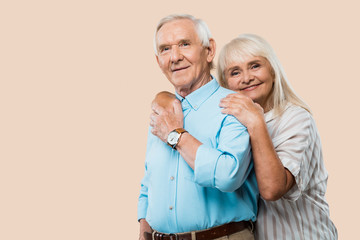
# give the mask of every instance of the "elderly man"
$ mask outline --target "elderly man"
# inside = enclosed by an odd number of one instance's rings
[[[147,149],[145,164],[145,175],[142,181],[138,205],[138,218],[140,222],[140,239],[185,240],[238,239],[253,239],[252,224],[256,219],[258,191],[250,151],[249,135],[245,127],[232,116],[222,114],[219,105],[220,99],[232,92],[221,87],[210,73],[215,52],[216,46],[205,23],[201,20],[189,15],[171,15],[161,20],[158,25],[155,36],[155,48],[157,61],[162,71],[175,88],[176,96],[181,102],[181,107],[175,105],[173,111],[183,112],[183,117],[178,118],[164,114],[159,106],[154,108],[155,113],[151,117],[151,129],[148,136]]]

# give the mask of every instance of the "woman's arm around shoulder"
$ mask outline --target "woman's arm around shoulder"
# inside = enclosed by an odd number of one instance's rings
[[[220,107],[223,107],[222,113],[230,114],[236,117],[241,123],[247,127],[250,137],[251,144],[254,161],[254,166],[259,189],[261,195],[263,199],[271,201],[277,200],[289,191],[295,182],[294,176],[282,164],[275,150],[264,119],[264,111],[260,105],[252,101],[249,97],[239,94],[229,94],[227,97],[221,100]]]

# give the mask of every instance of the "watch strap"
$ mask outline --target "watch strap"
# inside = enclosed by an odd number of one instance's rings
[[[178,128],[173,130],[177,132],[180,134],[185,133],[183,132],[188,132],[183,128]]]

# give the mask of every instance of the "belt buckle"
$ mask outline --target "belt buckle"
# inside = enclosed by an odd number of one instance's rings
[[[169,233],[170,240],[174,240],[172,239],[177,240],[178,240],[178,235],[173,233],[171,233],[170,235]],[[174,237],[176,238],[173,238]]]
[[[152,236],[152,240],[158,240],[156,239],[160,240],[164,240],[163,239],[164,234],[156,231],[153,231]]]

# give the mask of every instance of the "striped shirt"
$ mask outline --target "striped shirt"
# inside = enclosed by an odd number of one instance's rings
[[[258,219],[256,225],[256,239],[266,240],[289,239],[303,240],[316,239],[332,240],[338,238],[336,228],[329,216],[329,207],[326,201],[325,197],[328,175],[324,165],[320,139],[315,123],[310,113],[298,106],[292,104],[288,104],[286,109],[282,115],[276,117],[272,111],[265,113],[265,119],[269,133],[276,151],[282,163],[292,174],[295,178],[296,184],[280,199],[276,201],[266,201],[260,198]]]

